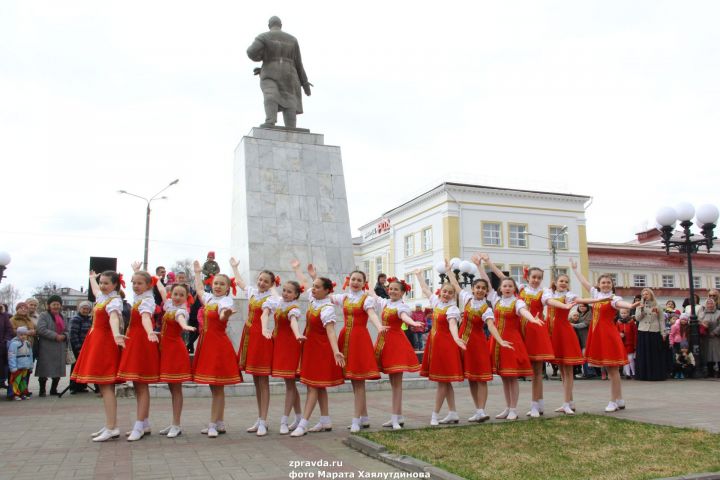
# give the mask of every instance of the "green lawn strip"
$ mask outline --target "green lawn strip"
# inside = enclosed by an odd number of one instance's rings
[[[391,453],[409,455],[471,480],[503,478],[507,480],[582,479],[648,479],[694,473],[720,471],[720,435],[700,430],[663,426],[588,414],[560,417],[538,420],[463,426],[454,428],[428,428],[416,430],[390,431],[368,433],[363,431],[362,436],[385,446]]]

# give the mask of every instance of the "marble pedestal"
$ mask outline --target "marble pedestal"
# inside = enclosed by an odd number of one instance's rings
[[[320,134],[255,127],[243,137],[235,151],[234,165],[231,243],[231,254],[239,260],[241,274],[250,285],[254,285],[259,271],[267,269],[279,274],[283,280],[295,278],[290,266],[291,260],[297,258],[304,267],[313,262],[320,276],[328,276],[342,286],[345,277],[354,267],[347,201],[340,148],[324,144],[324,136]]]

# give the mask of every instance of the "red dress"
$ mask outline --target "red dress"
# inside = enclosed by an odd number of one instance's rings
[[[255,376],[269,376],[272,370],[273,352],[273,339],[267,339],[262,334],[262,325],[261,318],[265,302],[271,299],[269,295],[260,299],[256,299],[257,290],[253,288],[248,288],[249,306],[249,313],[245,324],[243,330],[238,354],[240,369]]]
[[[473,299],[461,296],[461,299],[466,300],[462,321],[459,332],[459,336],[466,343],[466,351],[461,351],[463,362],[464,377],[471,381],[482,382],[491,381],[493,376],[491,363],[490,352],[484,330],[484,315],[492,315],[492,310],[484,300],[479,309],[473,309]]]
[[[182,308],[178,309],[166,310],[162,318],[162,322],[160,340],[160,381],[167,383],[180,383],[192,381],[192,376],[190,360],[186,345],[182,337],[183,330],[180,325],[176,320],[176,316],[179,312],[187,318],[187,312]]]
[[[387,374],[407,372],[416,372],[420,370],[420,365],[416,354],[402,328],[403,322],[400,317],[401,312],[410,314],[410,308],[400,301],[396,302],[384,301],[381,317],[383,326],[389,326],[388,330],[381,332],[376,339],[375,350],[375,357],[380,371]]]
[[[547,306],[547,323],[555,356],[553,363],[561,365],[582,365],[584,361],[578,337],[568,319],[569,315],[569,310],[557,308],[550,305]],[[550,297],[561,303],[567,303],[566,299],[571,301],[575,297],[572,293],[562,294],[559,293]]]
[[[444,305],[439,302],[437,297],[433,296],[430,301],[434,304],[432,328],[425,347],[420,375],[427,377],[432,381],[441,382],[462,382],[464,378],[460,349],[453,339],[449,327],[448,311],[453,307],[459,319],[459,310],[453,305]]]
[[[501,347],[491,336],[489,347],[491,354],[493,372],[503,377],[519,377],[532,375],[532,369],[521,333],[521,318],[516,311],[516,301],[514,298],[509,306],[503,306],[500,299],[495,305],[494,310],[496,327],[502,339],[511,343],[513,349]]]
[[[627,354],[635,353],[636,349],[637,341],[637,331],[638,333],[637,323],[635,320],[631,320],[627,322],[618,321],[617,324],[618,331],[622,334],[624,334],[624,336],[621,335],[624,346]]]
[[[593,305],[592,318],[591,324],[588,331],[585,353],[585,358],[590,365],[599,367],[606,366],[622,366],[628,364],[627,354],[621,338],[614,321],[616,314],[616,310],[612,305],[613,297],[611,296]]]
[[[323,310],[331,310],[325,315],[330,315],[334,318],[334,306],[329,301],[317,304],[311,300],[307,311],[305,332],[306,340],[303,346],[300,373],[300,381],[307,386],[318,388],[323,388],[340,385],[344,383],[343,369],[336,365],[334,356],[327,332],[321,318]]]
[[[338,349],[344,354],[346,363],[344,373],[346,379],[355,380],[363,380],[380,379],[380,374],[374,353],[372,340],[367,327],[368,314],[364,307],[368,294],[362,294],[357,302],[352,302],[350,295],[343,295],[343,310],[345,323],[338,336]]]
[[[522,318],[521,323],[521,329],[523,338],[527,351],[529,359],[534,362],[552,361],[554,358],[554,352],[548,329],[547,323],[543,326],[533,324]],[[520,290],[520,297],[526,304],[529,311],[533,317],[538,316],[542,321],[544,318],[542,297],[544,292],[542,288],[533,294],[526,285]]]
[[[121,316],[122,310],[122,302],[118,296],[105,298],[95,305],[92,326],[86,337],[71,376],[71,380],[81,383],[108,384],[115,384],[120,358],[120,350],[115,341],[110,325],[110,316],[107,310],[109,304],[115,300],[114,310]]]
[[[160,379],[160,355],[158,343],[150,341],[142,323],[141,307],[149,299],[143,298],[135,301],[131,313],[130,323],[126,332],[125,347],[122,353],[117,375],[119,381],[131,381],[141,383],[158,383]],[[142,311],[151,314],[154,310],[154,299],[153,302],[152,312]],[[152,291],[150,291],[150,299],[152,299]]]
[[[231,385],[243,382],[239,369],[236,352],[226,332],[226,322],[220,321],[219,312],[220,305],[216,303],[209,304],[207,299],[204,308],[204,318],[194,358],[193,369],[193,379],[195,383],[214,385]],[[206,293],[206,299],[212,298],[211,294]],[[225,304],[221,308],[228,308]]]
[[[290,312],[296,310],[295,314],[299,316],[299,307],[294,302],[286,305],[281,305],[276,308],[274,314],[275,327],[273,332],[274,350],[274,354],[272,364],[272,376],[282,378],[295,378],[299,376],[302,345],[296,338],[294,333],[291,328],[290,319]]]

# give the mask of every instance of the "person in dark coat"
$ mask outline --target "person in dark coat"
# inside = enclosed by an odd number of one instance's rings
[[[62,299],[56,295],[52,295],[47,300],[48,311],[42,313],[39,318],[37,328],[37,334],[40,342],[39,347],[39,357],[34,375],[39,378],[40,389],[39,397],[46,396],[46,385],[48,377],[52,378],[50,395],[58,395],[57,388],[60,378],[66,376],[66,350],[68,342],[67,333],[68,335],[67,320],[61,315]]]
[[[10,319],[9,309],[7,304],[2,304],[0,307],[0,388],[7,388],[6,380],[8,377],[8,355],[7,346],[10,340],[15,336]]]
[[[71,319],[69,331],[70,342],[70,346],[76,359],[79,358],[81,349],[86,337],[92,326],[92,304],[88,301],[83,301],[78,306],[78,313]],[[83,392],[87,392],[87,385],[78,383],[72,380],[70,380],[70,388],[71,394]],[[75,365],[74,363],[71,368],[71,374]]]

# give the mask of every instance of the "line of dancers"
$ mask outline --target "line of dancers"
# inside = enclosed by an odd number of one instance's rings
[[[243,382],[242,371],[253,376],[259,417],[246,431],[262,437],[268,434],[269,376],[285,379],[286,395],[278,433],[299,437],[307,433],[332,430],[327,389],[350,380],[354,396],[354,414],[349,428],[352,433],[370,426],[366,398],[365,380],[379,379],[382,372],[389,376],[392,392],[392,415],[382,426],[401,430],[405,421],[402,412],[402,379],[404,372],[417,372],[438,384],[430,422],[432,426],[459,422],[452,383],[467,380],[476,411],[467,421],[482,422],[489,420],[485,407],[488,395],[487,383],[495,374],[501,376],[506,406],[495,418],[513,420],[518,418],[519,377],[532,377],[532,400],[528,416],[536,418],[544,414],[542,372],[545,361],[559,364],[564,390],[564,402],[555,412],[574,415],[573,366],[585,363],[606,368],[612,385],[606,413],[625,408],[621,390],[619,368],[627,363],[625,348],[613,321],[616,309],[636,307],[614,295],[611,276],[601,275],[596,286],[591,286],[571,260],[573,272],[592,298],[581,298],[569,291],[569,276],[561,274],[548,289],[542,289],[543,270],[530,267],[527,285],[519,285],[500,271],[485,253],[471,256],[480,273],[467,292],[451,274],[434,294],[422,278],[421,269],[413,272],[433,309],[433,321],[421,363],[402,329],[402,325],[417,326],[402,298],[411,287],[397,278],[388,279],[388,299],[379,298],[368,286],[365,272],[351,271],[340,294],[331,279],[320,276],[312,264],[307,265],[308,280],[296,259],[290,264],[297,279],[283,282],[272,271],[261,270],[253,287],[240,276],[238,262],[232,257],[230,264],[234,277],[219,273],[209,280],[211,292],[205,292],[199,262],[194,261],[195,285],[201,304],[199,341],[192,366],[181,332],[196,330],[187,323],[191,297],[187,286],[175,283],[167,292],[161,283],[134,263],[132,281],[134,300],[128,330],[120,333],[123,276],[113,271],[90,273],[91,288],[96,298],[93,322],[70,379],[78,383],[97,383],[103,399],[106,418],[104,427],[91,435],[96,443],[119,438],[114,383],[132,381],[136,392],[137,414],[133,428],[126,433],[127,441],[136,441],[151,433],[149,383],[167,383],[172,396],[172,424],[159,432],[172,438],[181,435],[182,383],[191,381],[209,385],[212,397],[209,424],[200,432],[213,439],[224,432],[225,386]],[[226,333],[238,286],[248,297],[248,312],[237,352]],[[595,304],[584,356],[568,317],[569,309],[578,303]],[[152,316],[155,309],[152,287],[157,287],[164,301],[160,335],[153,330]],[[498,291],[493,290],[485,269],[486,265],[501,279]],[[308,301],[304,330],[299,329],[302,315],[299,300],[304,294]],[[336,334],[336,306],[342,309],[345,326]],[[307,394],[303,409],[296,381],[306,384]],[[319,403],[320,419],[312,428],[308,420]],[[373,345],[367,323],[372,323],[378,334]],[[449,412],[441,420],[439,413],[446,401]],[[485,325],[491,336],[486,340]]]

